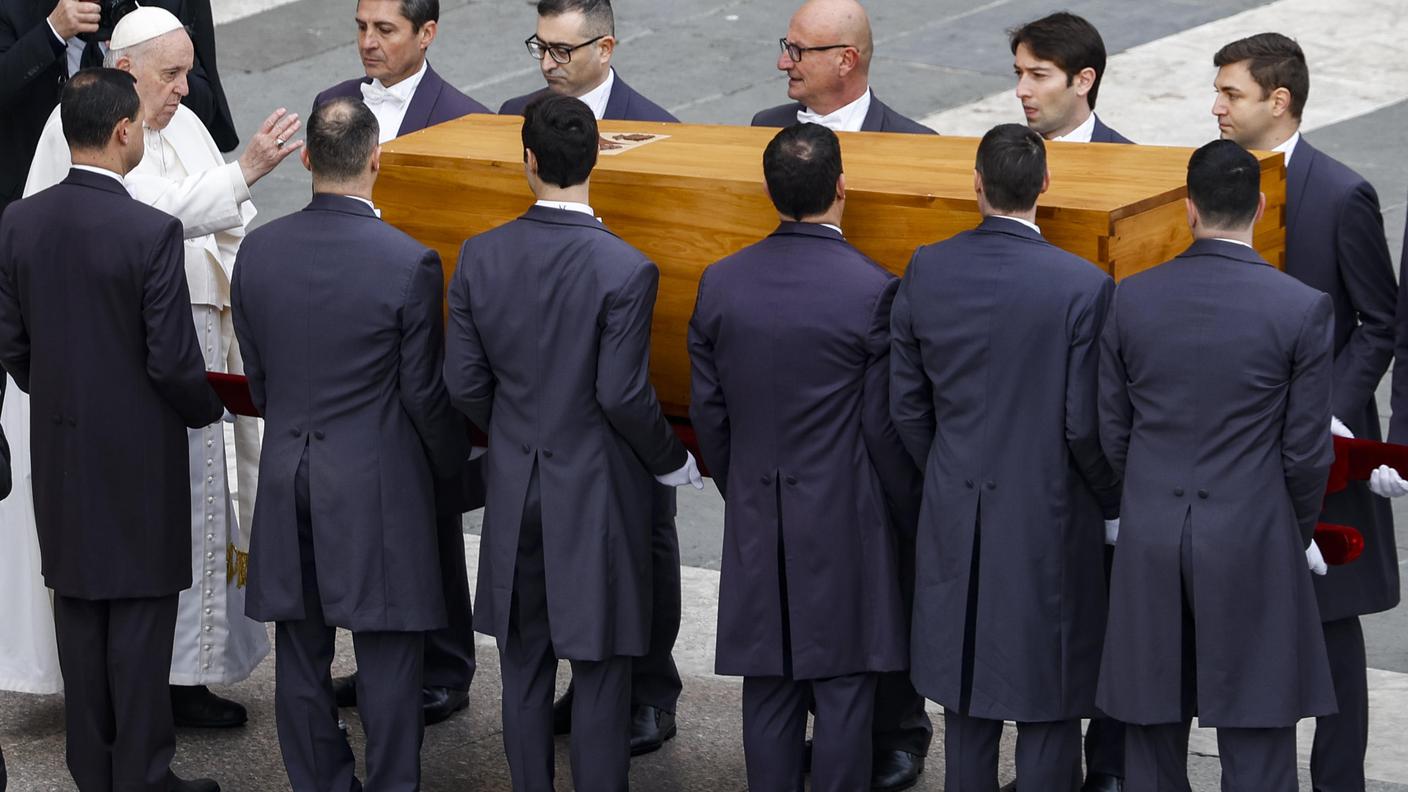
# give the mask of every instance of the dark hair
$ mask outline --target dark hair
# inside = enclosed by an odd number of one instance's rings
[[[360,177],[365,170],[379,139],[379,125],[374,114],[359,98],[339,97],[325,101],[314,109],[307,126],[306,143],[311,171],[316,178],[339,182],[346,182]]]
[[[614,16],[610,0],[539,0],[537,7],[537,15],[552,17],[576,11],[581,12],[585,18],[585,25],[590,35],[615,35]]]
[[[1207,226],[1220,229],[1237,229],[1246,227],[1253,222],[1259,204],[1261,167],[1255,157],[1238,144],[1230,140],[1216,140],[1201,147],[1194,152],[1188,163],[1187,188],[1189,197]]]
[[[835,203],[837,183],[843,171],[839,140],[834,132],[818,124],[806,123],[793,125],[778,132],[765,149],[763,163],[765,179],[773,204],[782,215],[796,220],[825,213]]]
[[[997,125],[985,134],[978,147],[975,167],[981,178],[985,197],[990,207],[1000,212],[1015,212],[1031,210],[1041,192],[1047,169],[1045,146],[1041,136],[1024,124],[1009,124]]]
[[[105,149],[115,128],[123,118],[137,123],[140,111],[140,101],[134,76],[126,71],[109,68],[91,68],[79,72],[66,82],[61,93],[60,115],[64,136],[71,149]]]
[[[1088,105],[1094,111],[1107,60],[1105,45],[1097,29],[1083,17],[1063,11],[1055,13],[1013,29],[1009,33],[1010,50],[1015,55],[1019,45],[1025,44],[1036,58],[1052,62],[1066,74],[1068,87],[1073,83],[1075,75],[1086,68],[1095,70],[1095,78],[1087,95]]]
[[[1300,119],[1308,97],[1309,87],[1309,71],[1303,51],[1295,41],[1281,34],[1272,32],[1259,34],[1232,42],[1221,48],[1214,57],[1214,64],[1217,68],[1246,61],[1252,78],[1261,87],[1264,98],[1278,88],[1285,87],[1290,94],[1290,113],[1296,120]]]
[[[400,4],[401,14],[411,23],[413,31],[418,32],[427,22],[439,20],[439,0],[401,0]]]
[[[545,182],[565,188],[583,183],[588,179],[597,161],[599,142],[599,135],[596,120],[588,106],[579,99],[549,92],[528,104],[525,109],[521,135],[523,146],[532,151],[537,160],[539,177]]]

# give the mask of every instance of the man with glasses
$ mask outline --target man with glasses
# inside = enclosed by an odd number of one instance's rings
[[[539,60],[547,87],[533,93],[510,99],[500,107],[500,115],[520,115],[531,101],[549,92],[575,97],[587,104],[597,119],[669,122],[678,122],[677,118],[630,87],[613,71],[611,61],[617,41],[614,28],[614,17],[610,0],[540,0],[537,5],[538,19],[536,33],[524,42],[531,56]]]
[[[788,96],[793,102],[761,111],[752,118],[752,126],[786,127],[796,123],[816,123],[836,131],[867,131],[930,134],[934,131],[896,112],[873,95],[867,79],[874,48],[868,14],[857,0],[807,0],[791,19],[786,38],[780,40],[781,50],[776,68],[788,75]]]
[[[378,118],[380,143],[473,113],[491,113],[489,109],[446,82],[428,64],[427,53],[438,32],[439,0],[359,0],[356,15],[359,53],[367,76],[340,83],[320,93],[313,102],[315,107],[330,99],[340,97],[361,98]]]

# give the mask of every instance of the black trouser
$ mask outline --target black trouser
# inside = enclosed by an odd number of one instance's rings
[[[526,494],[517,552],[507,639],[501,648],[503,736],[514,792],[553,792],[554,750],[552,730],[552,707],[558,658],[552,645],[547,604],[539,478],[535,467]],[[573,678],[571,761],[575,788],[580,792],[625,792],[629,766],[629,733],[631,657],[620,656],[598,661],[570,660]]]
[[[872,744],[875,752],[902,751],[921,757],[926,756],[932,739],[933,730],[932,723],[925,709],[925,698],[914,689],[909,670],[880,674],[877,681]],[[899,545],[900,584],[907,631],[912,616],[915,584],[915,542],[901,537]]]
[[[1017,723],[1016,780],[1020,789],[1048,792],[1075,792],[1081,784],[1081,723],[1077,719],[1046,723]],[[998,760],[1003,721],[966,716],[953,711],[945,711],[945,789],[951,792],[995,792],[998,788]]]
[[[276,623],[276,721],[280,747],[292,788],[301,792],[413,792],[421,786],[419,754],[423,733],[420,691],[422,684],[423,632],[353,632],[353,643],[359,670],[357,682],[358,706],[366,737],[366,780],[364,786],[357,783],[353,753],[339,726],[331,679],[331,665],[335,642],[335,628],[325,623],[317,577],[309,500],[308,459],[305,451],[295,477],[295,508],[297,517],[304,614],[302,619]]]
[[[173,647],[178,595],[139,599],[85,600],[55,594],[54,615],[59,658],[65,689],[64,697],[68,767],[80,792],[166,792],[175,742],[168,679]]]
[[[476,667],[471,597],[465,561],[463,519],[460,513],[437,514],[436,525],[443,588],[448,620],[446,627],[425,633],[424,664],[424,686],[464,691],[469,689]]]
[[[801,792],[803,783],[803,759],[808,707],[814,704],[816,716],[813,727],[812,792],[854,792],[871,788],[871,737],[877,675],[865,673],[825,679],[795,680],[788,677],[744,677],[742,696],[743,738],[749,789],[770,792]]]
[[[652,491],[651,535],[652,599],[653,605],[650,641],[646,655],[633,659],[631,685],[631,701],[633,705],[647,705],[674,713],[682,687],[682,681],[672,655],[681,624],[681,559],[675,518],[676,508],[676,488],[655,484]]]
[[[1364,766],[1368,739],[1368,693],[1366,653],[1361,623],[1357,616],[1323,623],[1323,628],[1333,684],[1338,704],[1338,714],[1317,718],[1310,762],[1312,785],[1315,792],[1364,792],[1366,785]]]
[[[1091,718],[1086,734],[1084,744],[1087,775],[1100,774],[1120,778],[1124,778],[1125,750],[1124,724],[1114,719],[1103,716]],[[1108,588],[1111,577],[1115,546],[1105,545],[1105,581]]]

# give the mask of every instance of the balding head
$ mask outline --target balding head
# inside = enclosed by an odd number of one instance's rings
[[[818,113],[829,113],[858,99],[868,89],[868,74],[874,46],[868,15],[858,0],[807,0],[793,16],[789,24],[787,40],[800,49],[800,59],[794,59],[786,52],[781,53],[776,67],[789,75],[788,96]]]
[[[337,185],[350,185],[369,180],[373,183],[379,166],[379,127],[375,115],[359,98],[341,97],[326,101],[315,108],[309,120],[304,155],[305,163],[312,174],[316,190],[325,191]]]

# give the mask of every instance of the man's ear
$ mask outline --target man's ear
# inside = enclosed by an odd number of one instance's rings
[[[301,162],[305,169],[311,173],[311,163],[308,149],[306,145],[301,148],[299,153]]]
[[[1047,192],[1050,186],[1050,181],[1051,181],[1049,168],[1044,174],[1041,188],[1038,194],[1043,194]]]
[[[846,185],[844,172],[839,175],[836,187],[835,200],[838,201],[844,201],[846,197]]]
[[[1273,116],[1278,117],[1289,113],[1292,99],[1290,91],[1284,87],[1278,87],[1270,95]]]
[[[378,174],[380,170],[380,159],[382,151],[381,145],[377,145],[372,152],[370,160],[370,169],[373,174]],[[306,147],[304,150],[306,155]]]
[[[421,51],[427,50],[432,43],[436,36],[438,31],[438,24],[436,20],[431,20],[424,23],[417,34]]]
[[[1093,86],[1098,75],[1096,71],[1093,67],[1086,67],[1073,76],[1073,85],[1078,96],[1086,97]]]
[[[1185,203],[1187,223],[1188,227],[1193,230],[1197,230],[1200,220],[1199,215],[1196,207],[1190,198],[1185,198]]]
[[[536,176],[539,170],[538,160],[532,150],[525,148],[525,166],[528,172]]]
[[[1267,201],[1265,193],[1259,193],[1259,201],[1258,206],[1253,223],[1253,226],[1259,224],[1263,217],[1265,212]]]

